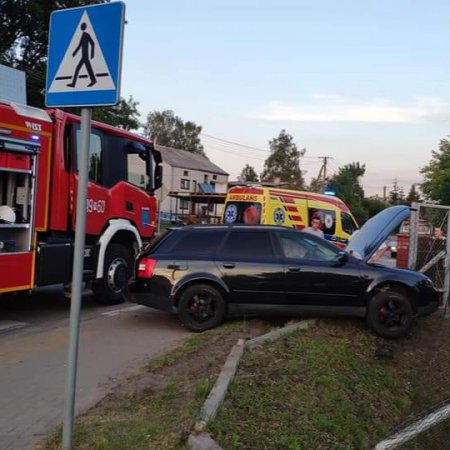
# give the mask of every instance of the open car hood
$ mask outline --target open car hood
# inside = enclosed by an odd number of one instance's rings
[[[404,220],[410,216],[410,208],[407,206],[399,206],[388,207],[367,221],[358,232],[351,237],[346,250],[353,255],[366,261],[370,259],[380,246]]]

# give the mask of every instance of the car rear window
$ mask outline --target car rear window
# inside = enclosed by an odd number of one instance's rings
[[[171,240],[170,237],[173,233],[173,231],[171,230],[167,230],[150,240],[150,242],[144,247],[142,252],[146,254],[152,253],[156,251],[156,249],[160,249],[166,246],[170,245]]]
[[[212,255],[216,250],[222,241],[227,231],[224,229],[222,230],[195,230],[184,232],[180,232],[180,236],[169,250],[171,252],[188,256],[203,255]]]
[[[220,251],[220,257],[238,259],[250,259],[273,258],[274,254],[272,244],[270,232],[266,231],[232,231],[227,238],[223,247]]]

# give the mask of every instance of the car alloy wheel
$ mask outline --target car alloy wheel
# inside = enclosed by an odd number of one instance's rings
[[[217,287],[207,284],[195,284],[186,288],[181,294],[178,304],[178,315],[183,324],[191,331],[200,332],[214,327],[220,324],[224,319],[226,311],[226,305],[222,294]]]
[[[412,305],[408,293],[402,289],[390,289],[377,292],[369,302],[367,314],[367,321],[369,326],[379,335],[388,339],[395,339],[406,335],[409,331],[412,325],[414,313]]]

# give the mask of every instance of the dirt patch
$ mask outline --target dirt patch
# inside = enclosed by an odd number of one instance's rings
[[[151,361],[148,367],[150,370],[131,377],[114,388],[114,390],[106,397],[104,401],[114,401],[118,396],[131,395],[137,395],[142,392],[150,393],[162,388],[168,379],[172,378],[176,374],[177,378],[188,380],[192,374],[199,373],[199,369],[204,370],[205,362],[211,369],[216,368],[218,363],[224,362],[229,352],[238,339],[250,339],[265,333],[271,329],[272,323],[254,319],[243,323],[236,322],[238,328],[225,333],[219,333],[215,336],[207,338],[192,349],[181,347],[176,353],[176,357],[172,358],[168,361],[167,356],[163,357],[164,365],[153,369]],[[199,342],[203,339],[203,335],[199,335]]]

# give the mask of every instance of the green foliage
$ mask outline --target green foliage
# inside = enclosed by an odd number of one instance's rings
[[[181,149],[205,156],[204,148],[200,141],[200,135],[202,127],[191,121],[184,122],[181,118],[175,115],[173,111],[169,110],[165,110],[161,112],[155,111],[148,114],[146,123],[144,126],[145,134],[158,144],[169,147]]]
[[[50,15],[53,10],[82,6],[95,3],[102,3],[106,1],[88,0],[67,0],[63,1],[51,0],[44,1],[40,0],[1,0],[0,7],[0,23],[2,24],[0,34],[0,62],[25,71],[27,75],[27,92],[28,104],[39,107],[44,107],[44,92],[49,24]]]
[[[334,189],[338,197],[344,201],[350,209],[360,225],[366,221],[368,217],[368,214],[363,205],[364,197],[364,191],[359,180],[364,175],[366,170],[365,165],[358,162],[345,165],[339,168],[338,172],[329,179],[328,185]]]
[[[438,151],[432,151],[432,158],[428,165],[422,168],[421,172],[424,176],[424,181],[422,184],[421,188],[424,194],[430,199],[444,205],[450,205],[450,141],[444,138],[440,143]]]
[[[392,189],[389,193],[388,200],[391,205],[403,205],[407,203],[404,192],[403,187],[399,185],[396,179],[395,179],[393,183],[393,187]]]
[[[300,157],[304,155],[306,151],[305,149],[299,150],[294,142],[293,137],[284,130],[281,130],[280,135],[269,142],[271,152],[270,156],[266,159],[264,166],[264,170],[261,176],[261,180],[274,182],[278,180],[283,183],[286,183],[289,188],[294,189],[304,189],[304,180],[302,172],[300,168]]]
[[[258,182],[258,176],[254,168],[248,164],[246,164],[246,165],[243,169],[239,177],[239,180],[245,182]]]
[[[416,184],[412,184],[409,192],[407,197],[406,198],[406,204],[410,205],[410,204],[414,202],[418,202],[421,200],[420,195],[417,191],[416,188]]]
[[[135,130],[139,128],[140,124],[138,118],[140,114],[137,109],[139,102],[133,100],[131,95],[128,100],[121,98],[117,105],[109,107],[99,107],[93,109],[93,119],[126,130]]]
[[[365,198],[363,201],[363,207],[367,215],[367,220],[377,214],[388,206],[388,204],[384,201],[380,199],[369,198]]]

